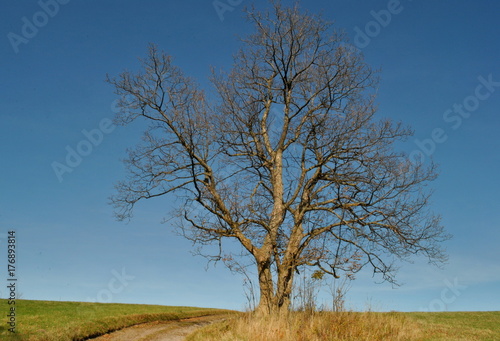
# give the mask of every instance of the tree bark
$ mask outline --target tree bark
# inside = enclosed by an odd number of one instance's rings
[[[282,269],[278,277],[277,300],[277,309],[280,311],[288,311],[290,307],[291,303],[291,295],[293,287],[294,271],[293,267],[288,266],[286,269]]]
[[[260,300],[258,305],[256,309],[256,312],[263,315],[272,313],[276,310],[274,302],[275,302],[275,296],[272,276],[271,267],[270,269],[271,263],[268,261],[264,261],[257,264],[258,271],[259,285],[260,293]]]

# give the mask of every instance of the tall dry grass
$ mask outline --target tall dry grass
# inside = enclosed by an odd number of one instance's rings
[[[342,340],[368,340],[372,341],[383,340],[417,340],[420,336],[421,327],[414,321],[398,313],[350,312],[321,312],[307,313],[295,312],[280,316],[257,316],[253,314],[246,314],[220,324],[212,325],[202,329],[188,337],[187,341],[236,341],[250,340],[255,341],[312,341],[327,340],[331,341]]]

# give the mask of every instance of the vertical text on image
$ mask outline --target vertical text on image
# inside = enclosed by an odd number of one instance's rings
[[[7,250],[7,265],[8,274],[7,279],[8,301],[9,309],[7,317],[8,317],[8,330],[13,333],[17,332],[16,331],[16,286],[17,282],[16,269],[16,231],[8,231]]]

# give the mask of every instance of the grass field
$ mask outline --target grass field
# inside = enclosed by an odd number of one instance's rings
[[[500,340],[500,312],[468,312],[434,313],[394,313],[354,312],[334,313],[325,312],[312,314],[298,313],[293,313],[286,317],[257,317],[249,315],[234,318],[223,323],[211,325],[200,330],[188,337],[187,341],[273,341],[277,340],[284,341],[354,340],[358,341],[397,340],[405,341],[422,340],[447,340],[451,341],[468,340],[487,340],[496,341]]]
[[[223,310],[187,307],[173,307],[148,305],[88,303],[16,300],[16,333],[14,334],[8,331],[7,316],[9,308],[6,300],[0,300],[0,313],[2,317],[0,325],[0,340],[45,341],[64,341],[83,340],[91,336],[101,335],[107,332],[133,325],[153,321],[175,320],[181,318],[228,313]]]
[[[231,341],[235,340],[272,341],[366,340],[400,340],[404,341],[421,340],[489,340],[496,341],[500,340],[500,312],[454,312],[432,313],[406,313],[346,312],[342,313],[318,312],[313,314],[299,313],[292,313],[285,317],[257,317],[250,314],[237,314],[229,320],[203,328],[188,338],[189,341]],[[6,300],[0,300],[0,313],[3,317],[0,326],[0,340],[45,341],[76,341],[144,322],[174,320],[182,318],[209,315],[228,314],[226,310],[186,307],[175,307],[148,305],[86,303],[17,300],[17,334],[8,332],[7,315],[9,307]]]

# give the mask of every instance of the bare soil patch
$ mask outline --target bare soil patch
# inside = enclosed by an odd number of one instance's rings
[[[197,329],[208,324],[221,321],[226,317],[218,315],[219,316],[208,316],[183,319],[176,321],[162,321],[142,324],[126,328],[112,333],[106,334],[96,338],[91,339],[88,341],[180,341],[184,340],[186,336],[193,332]]]

